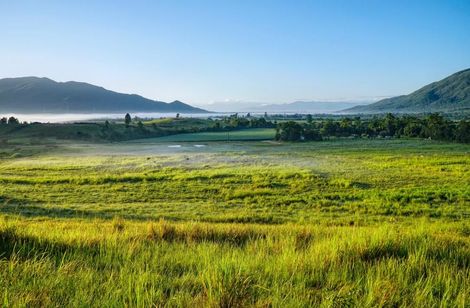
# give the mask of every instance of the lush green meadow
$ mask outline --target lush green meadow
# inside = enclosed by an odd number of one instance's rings
[[[70,143],[66,144],[17,145],[14,150],[5,150],[0,157],[0,295],[5,306],[222,306],[273,306],[277,307],[334,306],[449,306],[464,307],[469,305],[470,275],[470,146],[426,140],[351,140],[345,139],[303,143],[282,143],[255,141],[217,142],[209,132],[188,136],[184,135],[109,144]],[[268,132],[260,130],[250,134],[260,136]]]
[[[156,138],[155,141],[162,142],[194,142],[217,141],[246,141],[269,140],[273,140],[275,135],[275,129],[271,128],[256,128],[254,129],[245,129],[232,131],[220,132],[208,132],[194,133],[180,134],[167,136]]]

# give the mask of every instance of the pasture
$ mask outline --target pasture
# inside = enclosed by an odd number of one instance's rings
[[[221,133],[199,133],[108,144],[79,143],[35,145],[18,145],[13,154],[6,149],[0,161],[0,296],[6,306],[197,306],[272,306],[277,307],[336,306],[468,306],[470,286],[470,146],[426,140],[394,139],[390,140],[340,139],[320,142],[280,143],[261,141],[244,141],[244,130],[237,141],[226,142]],[[249,133],[250,140],[272,133],[264,128]]]
[[[269,140],[273,140],[275,135],[275,129],[269,128],[256,128],[254,129],[245,129],[232,131],[220,132],[208,132],[194,133],[180,134],[161,137],[155,139],[155,141],[160,142],[193,142],[216,141],[248,141]]]

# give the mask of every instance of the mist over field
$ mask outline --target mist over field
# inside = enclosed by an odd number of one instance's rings
[[[38,113],[40,114],[24,114],[6,113],[1,115],[7,117],[7,118],[12,116],[27,122],[56,123],[78,122],[83,121],[94,121],[113,120],[120,120],[124,117],[125,113],[86,113],[56,114]],[[176,116],[176,113],[154,113],[139,112],[131,114],[135,117],[144,119],[161,118],[172,117]],[[198,118],[217,117],[224,116],[227,114],[217,113],[184,114],[186,113],[180,115],[182,116],[192,118]]]

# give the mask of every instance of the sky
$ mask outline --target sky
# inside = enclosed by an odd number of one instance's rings
[[[238,101],[251,102],[279,103],[300,100],[366,100],[409,93],[426,84],[443,78],[453,73],[470,67],[470,0],[384,1],[334,0],[316,1],[236,0],[198,1],[171,0],[165,1],[87,1],[48,1],[0,0],[0,78],[27,76],[47,77],[59,81],[84,81],[120,92],[137,94],[153,99],[164,101],[180,100],[191,104],[202,105],[224,101],[230,104]]]

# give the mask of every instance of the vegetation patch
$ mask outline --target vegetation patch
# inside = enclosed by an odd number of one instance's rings
[[[34,154],[27,149],[30,145],[20,145],[19,150],[30,154],[21,158],[8,158],[0,160],[0,296],[5,306],[273,306],[278,307],[301,306],[451,306],[464,307],[468,300],[470,245],[468,220],[470,183],[468,145],[422,140],[337,139],[321,142],[286,143],[273,145],[261,142],[213,142],[205,148],[195,148],[185,144],[179,149],[169,149],[166,143],[131,143],[85,146],[81,144],[64,145],[53,152]]]

